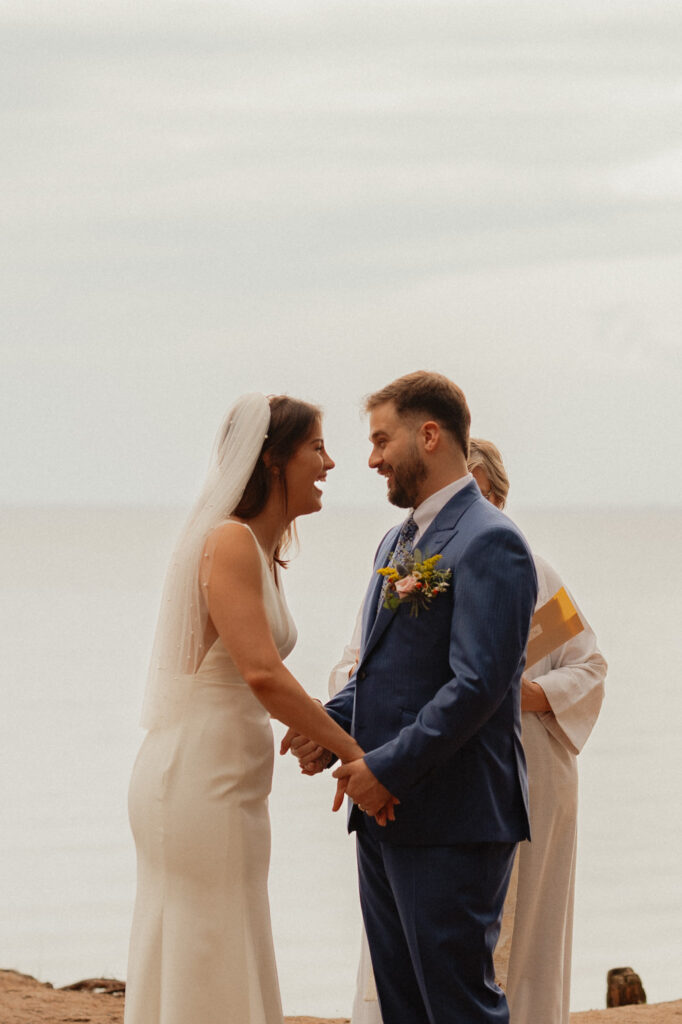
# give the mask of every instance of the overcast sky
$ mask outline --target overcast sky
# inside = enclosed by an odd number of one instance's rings
[[[366,424],[359,412],[362,395],[420,366],[447,373],[463,387],[472,408],[474,434],[494,439],[507,459],[515,501],[524,504],[673,505],[682,503],[682,337],[682,8],[678,2],[454,0],[271,2],[42,3],[4,0],[0,10],[3,152],[0,182],[3,258],[0,503],[188,503],[199,485],[218,421],[242,390],[284,391],[323,403],[328,444],[338,463],[329,500],[375,501],[380,494],[366,469]]]

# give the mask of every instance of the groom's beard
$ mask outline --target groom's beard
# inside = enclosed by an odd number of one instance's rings
[[[427,476],[426,466],[419,453],[415,443],[412,449],[400,467],[392,466],[393,476],[393,484],[388,486],[388,501],[400,508],[410,508],[416,506],[419,486]]]

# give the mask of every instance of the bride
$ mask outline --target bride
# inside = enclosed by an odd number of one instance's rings
[[[125,1024],[283,1024],[266,886],[271,846],[267,804],[273,765],[271,715],[336,753],[344,762],[362,756],[362,750],[301,687],[282,662],[294,646],[296,634],[281,588],[282,557],[295,517],[321,510],[320,482],[334,465],[324,446],[319,409],[290,397],[247,394],[238,400],[219,431],[207,481],[181,535],[166,579],[141,722],[148,730],[133,771],[129,797],[130,821],[137,849],[138,883],[129,954]]]

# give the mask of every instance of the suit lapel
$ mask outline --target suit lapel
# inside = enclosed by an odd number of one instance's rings
[[[483,500],[477,482],[473,481],[453,496],[433,520],[416,546],[424,558],[440,553],[442,549],[455,534],[458,521],[471,504],[477,500]],[[363,642],[358,668],[369,655],[393,618],[397,610],[389,610],[382,606],[377,615],[377,607],[383,579],[376,571],[367,591],[363,613]],[[385,566],[396,542],[401,528],[397,526],[387,537],[375,563],[377,569]]]
[[[390,555],[396,545],[400,531],[400,524],[387,534],[375,560],[375,571],[368,587],[363,610],[363,647],[361,651],[360,663],[363,661],[394,613],[382,607],[377,614],[379,599],[384,577],[380,575],[377,570],[386,566]]]
[[[483,500],[478,487],[475,481],[471,481],[468,485],[454,495],[446,505],[440,511],[419,540],[416,546],[424,558],[438,554],[449,540],[456,534],[458,521],[475,500]]]

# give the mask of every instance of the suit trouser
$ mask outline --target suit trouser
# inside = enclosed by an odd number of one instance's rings
[[[493,953],[499,934],[502,910],[512,868],[516,843],[476,843],[445,846],[399,846],[377,841],[361,826],[358,832],[358,861],[361,903],[384,1024],[508,1024],[509,1016],[505,995],[495,983]]]

